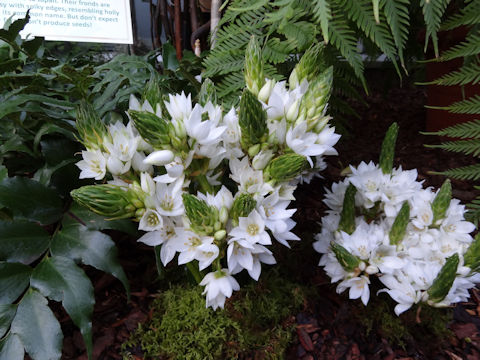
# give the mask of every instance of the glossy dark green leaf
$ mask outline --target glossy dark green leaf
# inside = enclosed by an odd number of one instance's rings
[[[40,58],[42,57],[44,52],[43,41],[44,39],[41,37],[35,37],[34,39],[27,41],[26,41],[22,44],[22,48],[33,58],[36,57]]]
[[[0,182],[4,179],[8,177],[8,172],[7,168],[3,165],[0,165]]]
[[[12,22],[8,28],[7,30],[3,29],[0,29],[0,39],[5,41],[8,42],[13,42],[19,34],[19,32],[23,29],[30,19],[29,13],[28,11],[25,17],[25,18],[18,19]]]
[[[55,191],[36,181],[25,177],[11,177],[0,182],[0,205],[8,208],[13,212],[14,217],[37,221],[42,224],[50,224],[55,222],[60,219],[63,214],[63,206],[62,201]]]
[[[54,256],[43,261],[36,267],[32,274],[31,281],[31,286],[39,290],[44,296],[57,301],[61,301],[64,308],[71,318],[75,325],[79,327],[84,339],[89,357],[91,357],[92,347],[92,326],[91,319],[95,302],[94,298],[93,287],[89,279],[85,274],[84,271],[77,266],[74,261],[68,258]]]
[[[103,217],[94,213],[91,211],[75,202],[73,202],[69,210],[65,215],[63,222],[63,225],[77,224],[80,223],[85,226],[90,230],[104,230],[108,229],[121,231],[133,236],[138,236],[138,229],[130,219],[107,220]]]
[[[25,290],[29,284],[32,268],[28,266],[18,263],[12,263],[0,262],[0,304],[9,304],[15,301]]]
[[[25,264],[29,264],[38,258],[48,248],[50,240],[49,234],[40,226],[34,223],[23,221],[13,221],[15,222],[0,221],[0,261],[15,262],[19,262]]]
[[[24,348],[18,336],[14,334],[10,334],[0,341],[0,360],[24,360]]]
[[[17,312],[13,320],[10,331],[19,337],[25,349],[32,359],[37,360],[55,360],[61,358],[61,350],[63,335],[58,321],[48,306],[48,300],[38,292],[33,290],[29,290],[18,306]]]
[[[111,274],[121,281],[129,296],[129,285],[128,280],[117,258],[117,250],[114,243],[109,236],[98,231],[91,230],[78,223],[66,226],[54,236],[51,246],[52,255],[68,257],[76,261],[81,260],[85,265],[90,265],[98,269]]]
[[[5,335],[8,330],[13,319],[16,313],[16,311],[17,305],[11,304],[2,304],[4,305],[0,305],[0,338],[1,338]]]
[[[176,56],[176,51],[173,45],[169,43],[164,43],[162,49],[162,56],[163,58],[164,68],[169,70],[176,71],[178,68],[179,64],[178,60]]]

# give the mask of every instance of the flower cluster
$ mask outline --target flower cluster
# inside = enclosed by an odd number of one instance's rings
[[[138,240],[152,246],[161,246],[160,259],[166,266],[178,253],[178,264],[186,264],[205,290],[207,306],[223,307],[226,299],[240,286],[233,276],[244,270],[256,281],[261,274],[261,263],[274,265],[275,259],[268,247],[275,240],[288,247],[288,241],[300,239],[291,231],[295,224],[291,217],[296,209],[288,209],[294,191],[299,181],[307,181],[325,166],[322,156],[336,154],[333,147],[339,138],[330,125],[326,110],[332,82],[332,69],[320,67],[321,47],[313,47],[306,53],[293,72],[289,82],[265,79],[259,46],[253,37],[247,49],[245,74],[247,87],[242,94],[238,108],[224,109],[217,103],[214,85],[209,81],[205,81],[195,103],[190,94],[162,94],[154,79],[149,83],[141,101],[131,96],[128,125],[119,122],[105,126],[86,103],[78,112],[77,125],[81,139],[86,149],[77,165],[81,170],[80,177],[106,181],[106,184],[86,186],[72,192],[73,199],[108,218],[132,218],[138,221],[140,230],[147,232]],[[211,269],[206,276],[201,272]]]
[[[432,188],[422,189],[422,182],[417,181],[417,171],[392,168],[393,151],[397,130],[395,123],[386,134],[379,165],[362,162],[357,168],[350,166],[351,172],[344,181],[333,184],[332,189],[328,190],[324,201],[329,208],[328,213],[322,220],[322,232],[316,235],[315,250],[323,254],[320,263],[334,283],[341,280],[336,289],[340,293],[348,289],[350,299],[360,298],[365,305],[369,302],[371,280],[377,278],[384,287],[378,292],[385,292],[399,304],[394,308],[397,315],[409,309],[414,303],[425,302],[433,306],[446,306],[456,302],[465,301],[469,296],[468,291],[480,278],[477,270],[479,239],[473,239],[470,234],[476,226],[464,219],[465,208],[455,199],[451,199],[451,186],[448,180],[436,193]]]

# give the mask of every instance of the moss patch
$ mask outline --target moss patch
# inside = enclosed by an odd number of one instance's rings
[[[260,282],[243,287],[226,305],[224,310],[215,311],[205,308],[205,297],[201,294],[202,288],[197,286],[176,286],[160,294],[152,305],[152,319],[147,323],[139,326],[127,343],[123,344],[124,359],[128,359],[128,349],[141,348],[145,359],[189,359],[193,360],[216,359],[235,359],[253,353],[260,359],[277,359],[282,358],[291,340],[294,329],[294,319],[289,317],[301,308],[306,298],[307,290],[299,285],[291,282],[272,271],[268,274],[262,274],[263,278]]]

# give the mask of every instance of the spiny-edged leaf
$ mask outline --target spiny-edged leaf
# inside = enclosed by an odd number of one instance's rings
[[[392,173],[395,148],[396,141],[398,133],[398,123],[393,123],[388,129],[384,139],[382,145],[379,161],[379,165],[382,170],[383,174],[388,174]]]
[[[464,255],[464,265],[468,267],[473,271],[471,272],[478,272],[478,271],[480,267],[480,234],[477,234]]]
[[[339,224],[339,230],[347,233],[348,234],[352,234],[355,230],[355,197],[357,190],[353,184],[349,184],[346,190],[343,203],[343,207],[341,212]]]
[[[40,226],[34,223],[23,221],[16,221],[12,222],[0,221],[0,237],[1,241],[0,252],[0,261],[17,262],[28,264],[32,262],[45,252],[49,245],[50,237],[48,233]]]
[[[480,95],[476,95],[464,100],[456,102],[448,106],[443,107],[431,106],[426,107],[434,109],[446,110],[452,113],[471,114],[480,114]]]
[[[438,49],[438,39],[437,32],[440,28],[442,17],[447,7],[451,0],[421,0],[420,3],[424,17],[426,27],[425,44],[425,51],[428,44],[428,42],[431,37],[433,43],[435,56],[438,57],[439,52]]]
[[[28,10],[24,18],[18,19],[12,22],[8,28],[9,29],[0,29],[0,40],[3,40],[7,42],[14,42],[17,37],[19,33],[25,26],[29,21],[30,17],[29,12]]]
[[[445,142],[441,144],[435,145],[427,145],[427,147],[434,148],[439,148],[448,151],[453,152],[462,153],[466,155],[472,155],[476,157],[480,154],[480,139],[478,140],[470,139],[472,140],[465,140],[451,141]]]
[[[138,229],[130,219],[107,220],[103,217],[94,213],[87,208],[82,206],[73,201],[69,209],[66,213],[62,221],[62,225],[65,226],[73,224],[81,224],[86,226],[90,230],[118,230],[133,236],[138,236]]]
[[[391,245],[397,245],[401,242],[405,235],[410,216],[410,208],[409,203],[405,201],[395,219],[389,234],[390,242]]]
[[[391,30],[392,35],[397,49],[400,62],[404,65],[403,51],[404,51],[408,37],[410,21],[409,16],[409,8],[410,0],[384,0],[384,13]]]
[[[328,29],[329,23],[332,17],[331,12],[330,5],[328,0],[313,0],[314,8],[313,6],[314,12],[313,16],[315,20],[320,23],[320,25],[325,43],[329,43],[329,33]]]
[[[467,35],[466,39],[459,44],[454,46],[446,51],[442,53],[439,60],[443,61],[447,61],[456,58],[469,56],[476,55],[480,53],[480,34],[478,32]]]
[[[19,337],[25,349],[32,359],[37,360],[53,360],[61,358],[61,351],[63,335],[58,321],[48,306],[48,300],[35,290],[29,290],[19,304],[15,318],[13,319],[10,331]]]
[[[25,290],[29,284],[32,268],[20,263],[14,263],[0,262],[0,304],[9,304],[17,300],[19,297]]]
[[[23,344],[17,335],[9,333],[4,339],[0,340],[0,360],[24,360],[25,355],[24,348]]]
[[[433,217],[432,223],[435,223],[436,221],[444,218],[451,201],[452,195],[452,189],[450,180],[446,179],[442,185],[435,198],[432,203],[432,207]]]
[[[83,263],[94,267],[98,269],[111,274],[121,281],[129,296],[130,290],[128,280],[117,258],[117,249],[114,243],[109,236],[98,231],[93,231],[78,223],[66,226],[52,238],[51,253],[55,256],[63,256]]]
[[[427,132],[422,134],[431,135],[445,136],[449,137],[458,138],[480,139],[480,120],[476,119],[476,120],[471,121],[454,125],[440,130],[436,132]],[[479,69],[479,77],[480,75],[480,67]]]
[[[348,272],[352,272],[358,267],[360,263],[360,259],[354,255],[349,252],[349,251],[339,244],[332,242],[330,246],[336,257],[341,266]]]
[[[433,174],[443,175],[452,178],[460,180],[476,180],[480,179],[480,164],[474,164],[476,165],[471,165],[448,170],[441,172],[433,172]]]
[[[430,302],[437,303],[444,299],[448,293],[455,279],[458,266],[459,262],[459,257],[458,253],[456,253],[448,258],[447,258],[446,262],[441,269],[431,286],[427,291],[429,296],[428,301]]]
[[[66,311],[76,326],[78,326],[83,336],[89,358],[91,358],[92,352],[92,326],[91,319],[93,312],[94,300],[93,287],[89,279],[85,274],[83,270],[78,267],[73,260],[63,257],[54,256],[46,259],[36,266],[31,278],[31,286],[37,289],[46,297],[53,300],[61,302]]]
[[[56,191],[53,190],[38,182],[25,177],[11,177],[0,182],[0,205],[9,208],[13,213],[14,217],[22,219],[26,219],[38,222],[45,225],[53,223],[61,218],[63,211],[63,206],[62,201]]]
[[[0,305],[0,338],[2,338],[6,333],[10,327],[10,325],[16,313],[17,305],[13,304],[4,304]]]

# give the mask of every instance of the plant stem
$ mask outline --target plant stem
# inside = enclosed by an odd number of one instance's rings
[[[196,176],[196,180],[197,180],[200,187],[203,192],[208,193],[214,194],[214,190],[212,186],[208,181],[205,175],[203,174]]]
[[[200,283],[202,280],[202,276],[196,265],[196,263],[192,262],[187,262],[186,265],[188,269],[194,278],[197,283]]]

